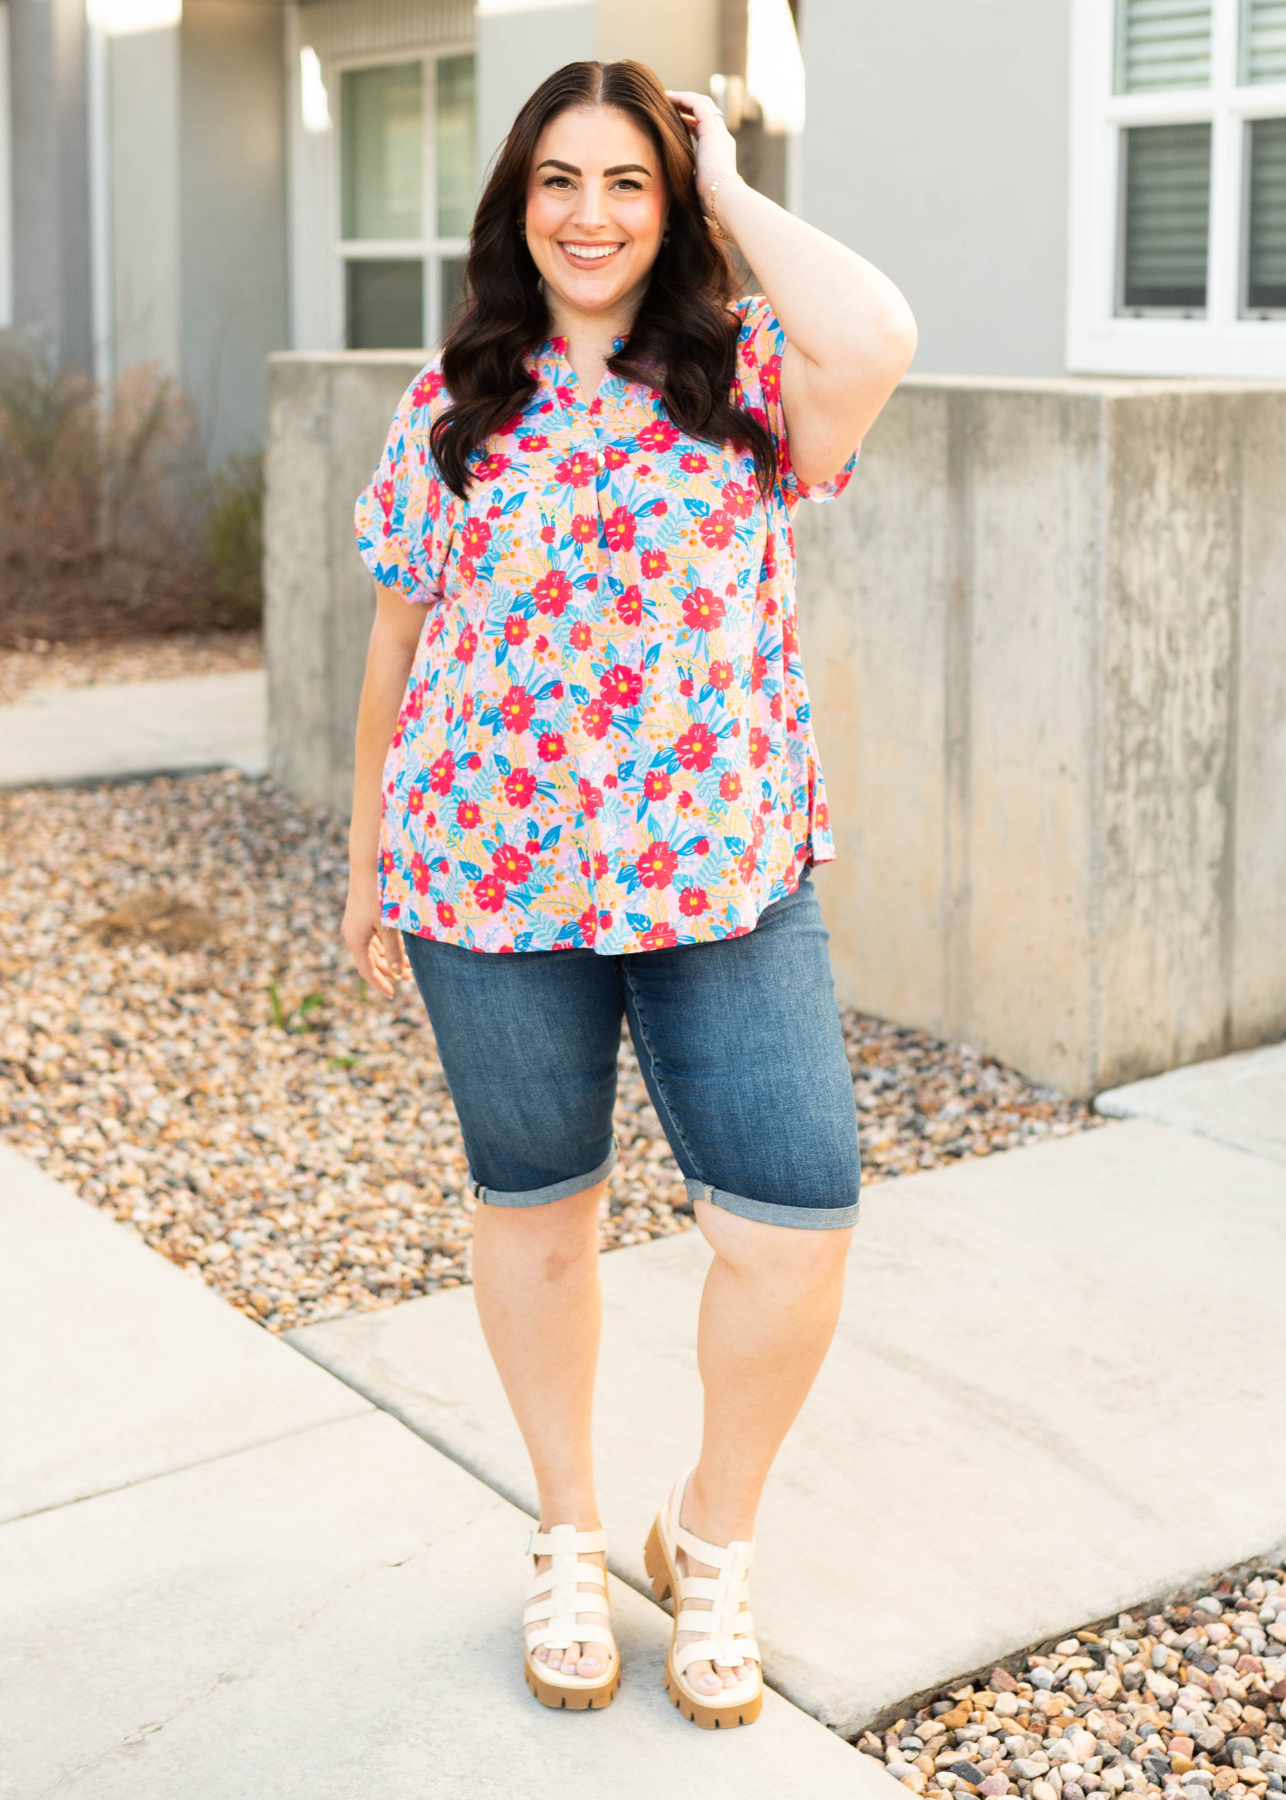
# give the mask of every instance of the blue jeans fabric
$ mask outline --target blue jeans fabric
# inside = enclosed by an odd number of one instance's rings
[[[752,933],[715,942],[611,957],[580,949],[507,955],[480,953],[406,933],[407,956],[431,1020],[480,1200],[500,1206],[540,1205],[580,1191],[607,1177],[617,1159],[612,1124],[622,1015],[627,1020],[646,1084],[692,1199],[702,1198],[755,1221],[816,1229],[851,1226],[858,1213],[860,1166],[853,1086],[842,1040],[820,908],[807,875],[796,892],[766,909]]]

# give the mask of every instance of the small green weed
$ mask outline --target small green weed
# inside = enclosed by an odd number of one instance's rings
[[[317,1024],[309,1016],[325,1004],[325,997],[319,993],[308,994],[296,1007],[287,1012],[283,1006],[276,983],[271,983],[267,990],[275,1026],[294,1036],[317,1029]]]

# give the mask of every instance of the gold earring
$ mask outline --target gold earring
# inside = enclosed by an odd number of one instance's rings
[[[661,241],[662,248],[663,247],[669,244],[670,238],[670,232],[668,228],[663,233]]]
[[[525,242],[527,235],[525,222],[519,220],[517,227],[520,238]]]

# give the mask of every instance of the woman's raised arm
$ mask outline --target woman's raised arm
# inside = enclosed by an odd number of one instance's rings
[[[707,211],[715,183],[714,214],[752,268],[789,341],[782,365],[781,388],[792,466],[805,483],[824,482],[841,468],[877,416],[911,361],[918,340],[914,317],[899,289],[868,261],[755,191],[736,173],[735,142],[710,98],[696,92],[671,92],[696,142],[698,192]]]

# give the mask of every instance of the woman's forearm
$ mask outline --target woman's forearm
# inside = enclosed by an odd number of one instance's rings
[[[905,361],[915,343],[915,325],[909,306],[895,284],[857,253],[789,213],[734,174],[720,182],[713,205],[719,222],[737,244],[759,281],[792,346],[827,380],[849,385],[866,373],[881,374],[892,364]]]
[[[405,695],[424,615],[422,609],[409,607],[400,597],[382,595],[371,636],[359,706],[356,732],[353,798],[349,838],[350,870],[353,876],[374,878],[377,868],[382,805],[382,772]]]

